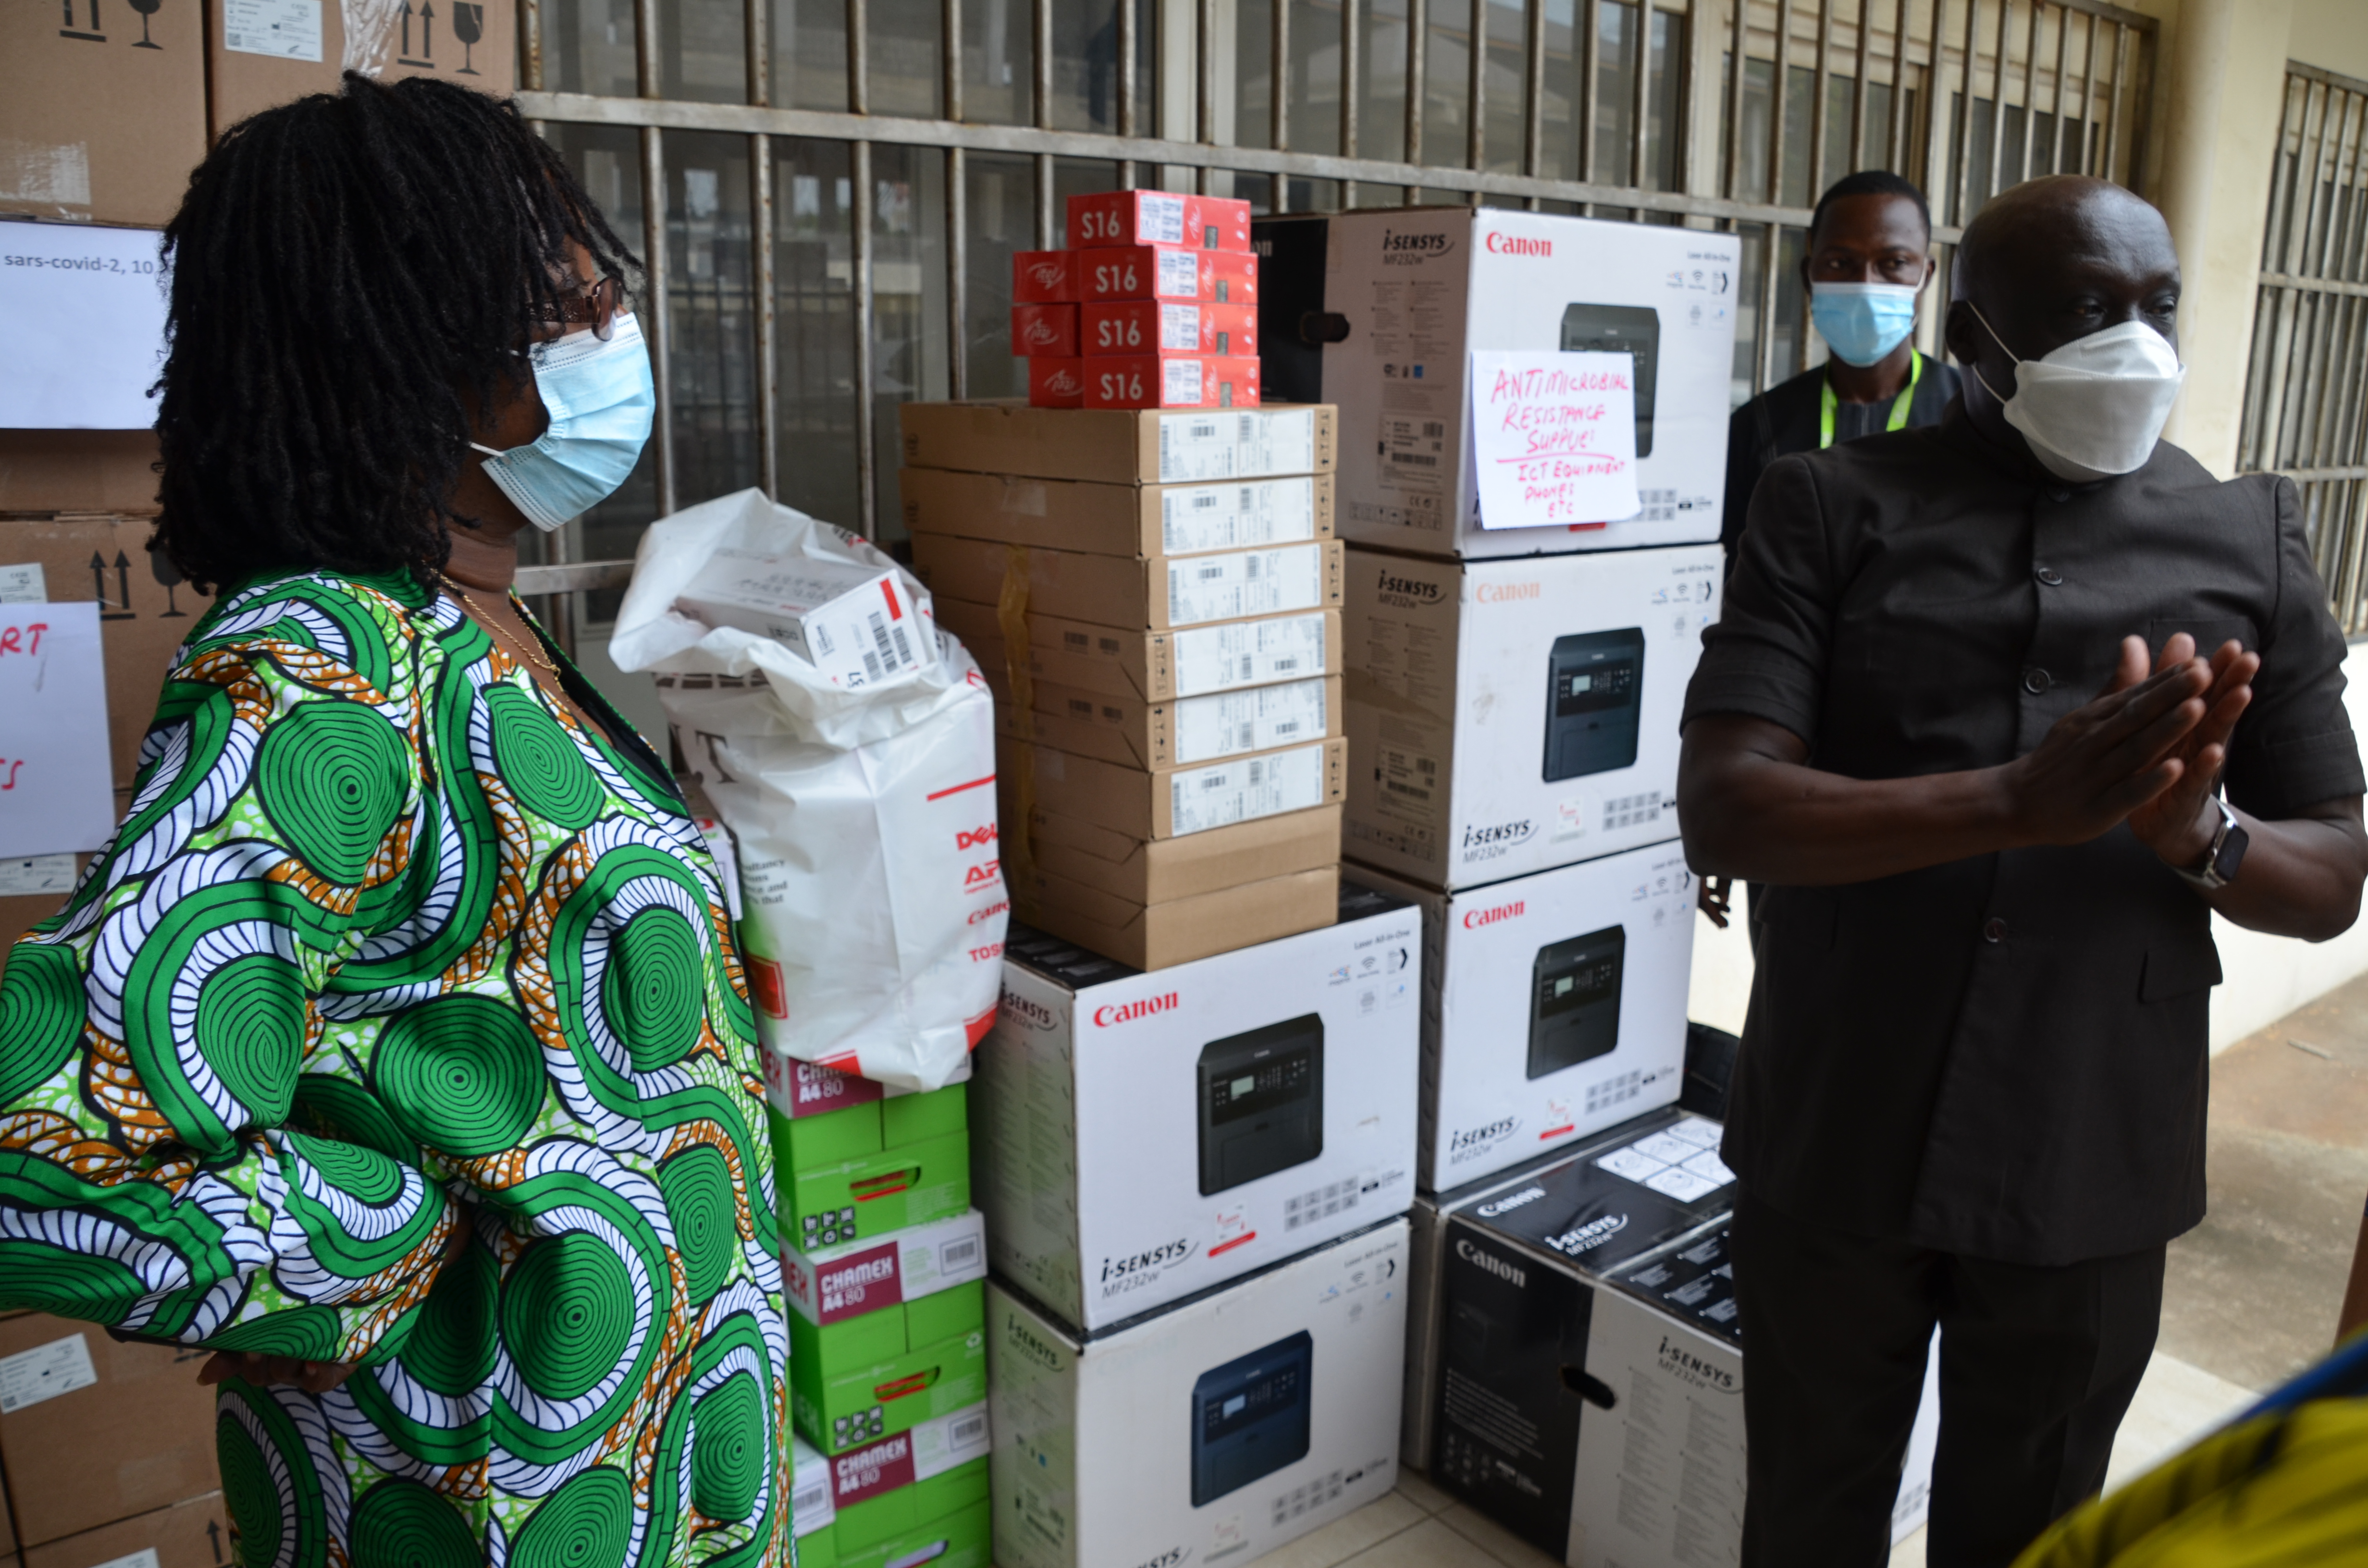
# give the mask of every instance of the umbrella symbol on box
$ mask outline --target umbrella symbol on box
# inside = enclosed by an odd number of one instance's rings
[[[457,74],[476,74],[471,62],[473,44],[482,40],[484,6],[465,0],[453,0],[450,20],[453,35],[464,43],[464,62]]]

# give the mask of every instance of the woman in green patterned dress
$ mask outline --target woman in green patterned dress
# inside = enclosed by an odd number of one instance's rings
[[[757,1044],[713,865],[661,761],[527,619],[509,585],[520,530],[580,510],[624,477],[648,428],[648,365],[621,292],[630,257],[559,160],[505,103],[424,79],[385,87],[349,74],[344,89],[260,114],[220,141],[167,233],[172,333],[161,405],[162,549],[217,597],[165,681],[128,818],[61,913],[16,942],[0,982],[0,1305],[42,1308],[136,1336],[211,1349],[223,1487],[247,1565],[601,1568],[791,1562],[784,1328]]]

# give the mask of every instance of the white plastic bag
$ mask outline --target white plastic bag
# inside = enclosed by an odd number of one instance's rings
[[[741,946],[764,1041],[784,1055],[908,1089],[931,1090],[954,1080],[996,1016],[1008,898],[999,871],[992,700],[969,653],[935,626],[928,596],[908,574],[903,579],[938,655],[865,689],[843,690],[784,644],[733,629],[710,629],[671,607],[714,551],[738,549],[892,568],[894,562],[859,537],[778,505],[754,488],[689,508],[654,524],[643,537],[609,649],[620,670],[653,670],[678,748],[736,843],[743,898]]]

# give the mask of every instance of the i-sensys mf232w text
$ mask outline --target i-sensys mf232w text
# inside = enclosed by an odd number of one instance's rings
[[[1633,767],[1638,756],[1645,636],[1641,628],[1559,636],[1551,648],[1543,780],[1554,782]]]
[[[1312,1334],[1304,1330],[1210,1370],[1197,1379],[1192,1392],[1191,1501],[1199,1508],[1305,1457],[1311,1447]]]
[[[1617,1047],[1625,942],[1624,927],[1617,925],[1541,948],[1534,959],[1530,1034],[1526,1075],[1530,1081],[1613,1052]]]
[[[1574,302],[1567,305],[1561,324],[1560,348],[1564,351],[1622,352],[1632,356],[1635,455],[1640,460],[1652,455],[1656,372],[1659,345],[1659,316],[1656,308]]]
[[[1323,1151],[1323,1018],[1311,1013],[1208,1043],[1199,1055],[1200,1145],[1200,1192],[1208,1197],[1319,1157]]]

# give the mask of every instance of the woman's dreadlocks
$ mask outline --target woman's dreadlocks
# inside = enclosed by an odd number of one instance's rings
[[[472,525],[449,501],[469,450],[472,408],[485,408],[529,378],[520,348],[557,301],[579,289],[567,242],[584,245],[600,274],[620,278],[637,265],[553,150],[530,132],[512,104],[429,78],[383,85],[348,72],[341,94],[312,96],[257,114],[227,131],[199,168],[163,243],[170,275],[168,351],[159,386],[162,486],[157,541],[186,577],[209,589],[268,569],[320,567],[369,574],[440,568],[450,552],[450,527]]]

